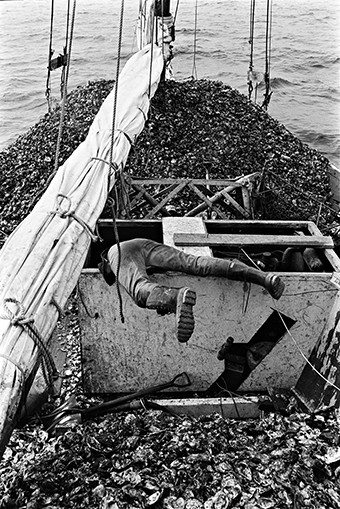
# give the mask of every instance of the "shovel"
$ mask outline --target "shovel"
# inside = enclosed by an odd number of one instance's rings
[[[71,396],[66,402],[50,414],[42,418],[46,431],[51,434],[58,427],[69,427],[73,424],[79,423],[108,413],[112,413],[125,410],[131,410],[143,408],[155,408],[165,410],[161,406],[151,402],[147,402],[142,398],[172,387],[181,388],[189,387],[191,384],[188,374],[184,372],[174,377],[170,382],[149,387],[128,395],[120,397],[86,409],[79,408],[76,404],[75,397]],[[135,402],[132,400],[140,400]]]

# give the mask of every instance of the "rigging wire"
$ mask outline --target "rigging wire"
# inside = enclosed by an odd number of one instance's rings
[[[250,11],[250,32],[249,36],[250,52],[250,59],[248,75],[248,97],[250,101],[252,94],[254,88],[252,82],[253,65],[254,45],[254,39],[255,17],[255,0],[251,0]]]
[[[55,158],[54,175],[57,171],[59,163],[59,157],[61,141],[64,123],[66,109],[67,91],[68,82],[71,56],[72,45],[75,20],[76,6],[76,0],[74,0],[73,5],[71,25],[69,44],[67,55],[68,55],[67,60],[66,68],[65,77],[63,85],[61,110],[58,134],[56,152]]]
[[[272,93],[270,82],[270,73],[271,55],[272,19],[272,4],[271,0],[267,0],[266,28],[266,36],[265,59],[265,71],[264,75],[265,87],[264,99],[262,105],[261,105],[263,109],[267,110],[269,105]]]
[[[197,45],[197,29],[198,9],[198,0],[196,0],[195,5],[195,16],[194,35],[194,39],[193,58],[192,77],[195,79],[197,79],[196,57]]]
[[[64,51],[63,55],[64,61],[67,65],[68,54],[67,47],[68,49],[69,40],[70,10],[70,1],[72,0],[68,0],[67,11],[66,34],[65,32],[65,44],[63,50]],[[62,68],[61,79],[60,87],[61,99],[63,96],[63,89],[65,80],[66,72],[66,67],[64,64]]]
[[[156,19],[154,9],[153,12],[150,38],[151,40],[151,46],[150,61],[149,76],[148,93],[148,97],[150,100],[151,92],[152,72],[153,63],[154,51],[154,47],[155,27]]]
[[[48,111],[51,112],[53,102],[51,96],[51,72],[62,66],[61,78],[60,83],[60,94],[62,99],[63,95],[64,85],[66,77],[66,72],[68,56],[69,33],[70,27],[70,4],[71,0],[68,0],[67,9],[66,20],[66,24],[65,43],[63,49],[63,54],[59,54],[59,56],[53,59],[52,58],[54,52],[53,47],[53,33],[55,10],[55,5],[54,0],[51,0],[51,13],[50,20],[49,43],[46,84],[45,95],[48,105]]]
[[[53,51],[52,49],[53,39],[53,35],[54,13],[54,0],[52,0],[51,3],[51,13],[50,26],[49,41],[48,62],[47,69],[48,69],[47,73],[46,86],[45,95],[47,100],[49,113],[51,110],[51,100],[50,96],[51,92],[51,73],[50,62],[52,55]]]
[[[179,5],[179,0],[177,0],[176,8],[175,9],[174,20],[174,24],[175,24],[177,16]]]

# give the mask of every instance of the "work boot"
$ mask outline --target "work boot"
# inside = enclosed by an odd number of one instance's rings
[[[209,269],[209,275],[214,276],[223,276],[230,280],[239,281],[244,281],[256,284],[265,288],[274,299],[278,300],[283,293],[285,286],[281,278],[276,274],[269,272],[262,272],[261,270],[253,268],[238,260],[231,260],[233,261],[215,259],[211,262],[211,266]]]
[[[280,299],[283,293],[285,287],[284,283],[280,277],[279,276],[272,273],[267,273],[265,277],[265,279],[264,286],[272,297],[276,300]]]
[[[282,280],[278,275],[271,273],[262,272],[261,270],[250,267],[242,262],[234,260],[230,264],[227,273],[227,278],[231,280],[245,281],[251,283],[257,284],[265,288],[274,299],[277,300],[282,296],[285,286]]]
[[[184,343],[189,340],[194,330],[195,322],[194,323],[193,307],[196,302],[196,292],[186,287],[178,289],[163,287],[155,287],[151,292],[146,301],[146,308],[151,309],[156,309],[158,314],[163,315],[172,313],[176,314],[176,322],[177,338],[179,342]]]

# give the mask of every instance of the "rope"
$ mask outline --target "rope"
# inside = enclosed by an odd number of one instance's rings
[[[69,47],[67,54],[67,62],[65,78],[63,85],[62,100],[61,112],[59,126],[57,141],[56,150],[54,170],[53,176],[57,172],[59,161],[60,148],[65,116],[66,106],[67,89],[69,74],[73,36],[75,19],[76,4],[76,0],[74,0],[73,7],[71,27]]]
[[[13,364],[20,372],[23,379],[24,381],[25,379],[25,374],[23,369],[15,360],[8,356],[4,354],[0,353],[0,357],[5,359]]]
[[[249,44],[251,45],[250,54],[249,72],[248,87],[248,97],[250,101],[252,95],[253,89],[251,74],[253,70],[253,59],[254,43],[254,39],[255,17],[255,0],[251,0],[250,13],[250,29]]]
[[[66,28],[65,39],[64,54],[64,58],[65,56],[67,60],[68,59],[68,55],[67,51],[69,35],[70,14],[70,0],[68,0],[67,11],[67,19]],[[61,93],[61,97],[63,97],[63,89],[65,81],[65,64],[62,69],[61,79],[60,88]]]
[[[118,254],[117,271],[116,278],[116,285],[119,304],[119,309],[121,321],[123,324],[125,321],[123,310],[122,299],[119,282],[119,276],[121,261],[121,249],[120,245],[119,234],[116,222],[115,212],[114,207],[115,203],[112,197],[108,197],[108,203],[111,207],[113,222],[113,227],[116,240],[117,244]]]
[[[271,0],[267,0],[267,7],[266,30],[266,46],[265,50],[266,58],[264,80],[265,78],[265,90],[264,99],[261,107],[267,110],[271,97],[272,93],[270,85],[270,72],[271,50],[271,39],[272,17],[272,5]]]
[[[149,75],[148,98],[150,98],[151,94],[151,90],[152,72],[153,60],[154,50],[153,52],[154,44],[154,31],[156,20],[154,15],[153,17],[151,31],[151,47],[150,62]]]
[[[77,221],[84,229],[90,236],[92,241],[95,242],[99,240],[98,238],[88,225],[85,222],[85,221],[75,214],[75,212],[71,210],[71,202],[70,198],[62,194],[57,194],[57,204],[56,209],[50,212],[51,215],[57,215],[61,218],[67,218],[71,217]],[[61,203],[58,203],[58,199],[59,197],[67,201],[67,205],[65,209],[61,209]]]
[[[51,354],[47,348],[38,330],[34,324],[34,318],[26,315],[26,311],[22,303],[20,303],[16,298],[6,298],[3,303],[3,307],[7,315],[0,315],[0,319],[6,319],[10,321],[11,325],[17,326],[20,325],[28,334],[38,348],[39,354],[43,361],[41,365],[43,374],[46,384],[50,389],[53,385],[53,381],[57,379],[60,376]],[[14,303],[17,307],[16,312],[12,312],[7,303]],[[19,367],[12,359],[8,358],[12,363]],[[22,373],[23,373],[22,367],[20,368]]]
[[[117,52],[117,62],[116,73],[115,88],[112,118],[111,143],[110,149],[109,162],[109,168],[114,167],[113,162],[113,151],[116,116],[117,104],[118,90],[121,54],[122,40],[123,27],[124,11],[124,0],[121,0],[120,22],[119,27],[118,47]],[[119,273],[121,261],[121,253],[119,237],[116,221],[114,207],[114,201],[109,195],[108,199],[108,203],[111,207],[113,220],[113,226],[118,248],[118,261],[116,278],[117,282]],[[121,321],[123,324],[125,320],[122,309],[122,299],[119,284],[117,283],[117,291],[119,302],[119,306]],[[115,166],[116,170],[118,169],[116,164]],[[109,187],[109,180],[108,185]]]
[[[192,77],[195,79],[197,79],[196,57],[197,34],[197,28],[198,8],[198,0],[196,0],[195,5],[195,16],[194,35],[194,39],[193,58]]]
[[[177,0],[177,2],[175,10],[174,19],[174,24],[175,22],[177,17],[179,5],[179,0]]]
[[[50,62],[52,55],[53,28],[54,18],[54,0],[52,0],[51,5],[51,19],[50,24],[49,45],[48,63],[47,67],[48,71],[47,73],[46,86],[45,95],[47,100],[49,113],[51,111],[51,107],[50,94],[51,90],[50,86],[51,76]]]
[[[121,49],[122,45],[123,21],[124,15],[124,0],[121,0],[120,22],[119,29],[118,45],[117,54],[117,60],[116,73],[115,86],[113,107],[112,118],[111,143],[110,147],[109,162],[111,168],[113,164],[113,152],[114,138],[116,118],[117,103],[118,93],[119,75],[120,71]]]

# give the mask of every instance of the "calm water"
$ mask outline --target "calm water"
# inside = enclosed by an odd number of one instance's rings
[[[271,73],[273,94],[268,112],[304,141],[324,154],[340,168],[340,0],[273,0],[272,52]],[[50,0],[0,0],[0,149],[4,148],[38,121],[47,111],[45,96],[50,19]],[[247,95],[247,72],[249,64],[249,34],[250,0],[196,0],[180,0],[177,14],[174,68],[176,78],[183,79],[192,76],[220,80]],[[77,0],[77,6],[69,83],[69,90],[90,80],[115,78],[117,47],[121,0]],[[139,0],[125,0],[123,34],[122,65],[136,49],[135,30]],[[255,70],[264,71],[266,0],[256,0],[255,55]],[[57,54],[63,50],[66,22],[66,0],[56,0],[54,23],[53,46]],[[59,100],[60,71],[52,72],[52,94]],[[177,0],[172,0],[172,13],[176,11]],[[196,37],[196,54],[192,53]],[[262,100],[262,90],[258,99]]]

